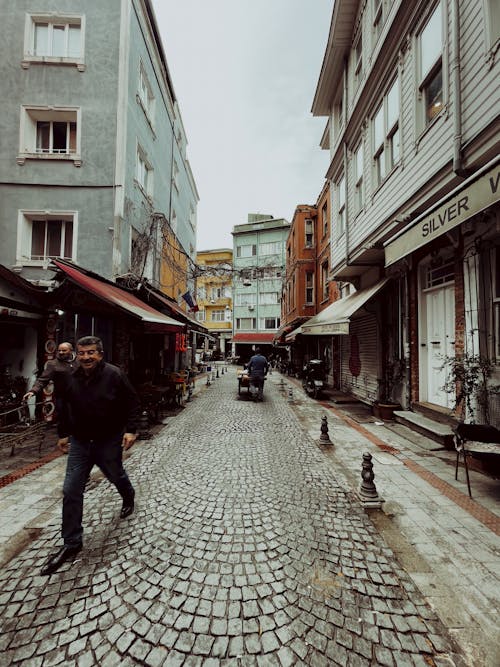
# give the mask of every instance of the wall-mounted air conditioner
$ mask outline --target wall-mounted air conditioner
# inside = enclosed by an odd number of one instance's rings
[[[254,306],[253,305],[249,305],[248,308],[248,310],[252,311],[254,310]]]

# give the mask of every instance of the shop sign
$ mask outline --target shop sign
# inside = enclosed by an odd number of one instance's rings
[[[456,190],[448,200],[430,213],[423,216],[407,231],[388,243],[385,249],[385,264],[388,266],[461,224],[473,216],[499,201],[500,197],[500,165],[496,165],[482,174],[466,187]]]
[[[303,325],[303,335],[320,335],[324,334],[331,335],[349,335],[349,322],[335,322],[333,323],[329,323],[314,325],[308,328]]]

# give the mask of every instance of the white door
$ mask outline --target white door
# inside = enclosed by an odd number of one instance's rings
[[[447,379],[447,368],[443,367],[445,359],[455,355],[455,296],[454,283],[441,287],[436,287],[423,291],[423,312],[425,324],[422,339],[422,360],[426,372],[422,377],[424,385],[421,389],[422,398],[428,402],[449,408],[453,408],[455,397],[453,392],[449,393],[442,389]]]

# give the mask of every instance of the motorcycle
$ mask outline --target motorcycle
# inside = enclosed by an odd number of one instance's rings
[[[323,390],[326,386],[326,374],[324,361],[319,359],[312,359],[304,365],[302,376],[302,385],[306,393],[314,398],[318,398]]]

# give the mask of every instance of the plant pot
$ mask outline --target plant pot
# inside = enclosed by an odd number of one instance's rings
[[[384,421],[394,421],[394,411],[401,408],[400,404],[396,403],[390,403],[378,402],[373,405],[373,412],[374,416]]]

